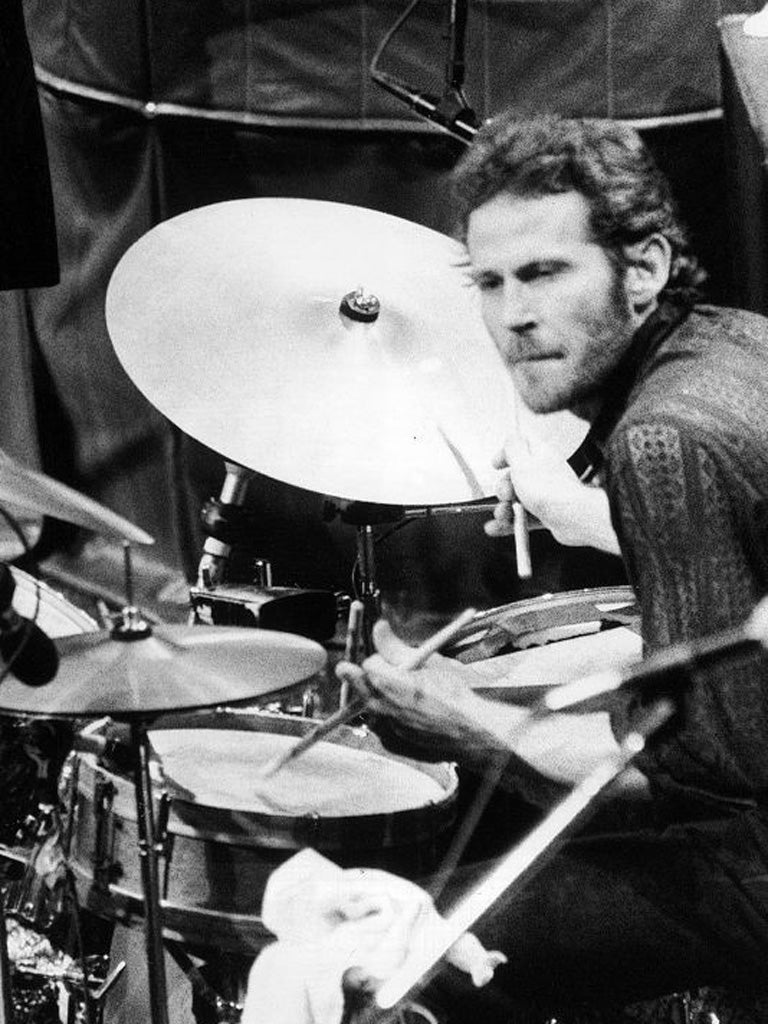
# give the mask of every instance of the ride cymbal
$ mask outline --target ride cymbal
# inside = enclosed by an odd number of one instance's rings
[[[146,636],[123,640],[110,630],[58,638],[55,642],[60,662],[55,679],[42,686],[30,687],[7,675],[0,686],[0,712],[66,717],[98,717],[105,714],[116,718],[151,717],[162,712],[188,710],[263,698],[298,686],[323,669],[328,658],[323,648],[313,641],[288,633],[231,627],[154,625]]]
[[[447,236],[400,218],[356,206],[304,199],[258,198],[221,203],[191,211],[158,225],[131,247],[118,264],[107,289],[106,318],[112,342],[124,368],[151,403],[188,434],[236,463],[287,483],[340,498],[386,504],[432,505],[478,499],[494,493],[495,475],[490,463],[514,417],[536,422],[567,457],[582,439],[585,428],[567,413],[539,418],[522,406],[482,322],[475,292],[465,275],[463,248]]]
[[[28,513],[45,515],[92,530],[104,537],[148,545],[154,543],[154,539],[147,533],[127,520],[77,491],[50,477],[21,465],[0,449],[0,502],[10,504]]]

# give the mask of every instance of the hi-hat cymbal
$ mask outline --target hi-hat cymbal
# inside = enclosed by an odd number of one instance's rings
[[[221,203],[191,211],[156,226],[128,250],[114,272],[107,292],[106,319],[112,342],[125,370],[148,399],[180,428],[230,460],[274,478],[323,494],[373,503],[424,505],[467,501],[494,493],[495,475],[490,463],[515,415],[535,423],[568,456],[583,438],[585,427],[568,414],[539,418],[522,406],[482,322],[476,296],[464,272],[465,256],[459,244],[438,232],[394,216],[340,203],[286,198],[258,198]]]
[[[328,658],[323,648],[312,640],[286,633],[233,627],[154,625],[149,636],[137,639],[117,639],[110,630],[58,638],[55,642],[60,658],[58,671],[51,683],[31,688],[8,675],[0,687],[0,713],[79,717],[151,718],[158,713],[194,709],[262,698],[298,686],[323,669]]]
[[[0,502],[10,504],[28,513],[45,515],[92,530],[105,537],[128,541],[137,544],[153,544],[154,540],[149,534],[114,512],[56,480],[22,465],[0,449]]]

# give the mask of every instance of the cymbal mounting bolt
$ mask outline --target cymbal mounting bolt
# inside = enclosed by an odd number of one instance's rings
[[[375,295],[365,292],[363,286],[359,286],[356,290],[348,293],[342,298],[339,309],[342,314],[355,321],[367,323],[376,321],[380,312],[380,301]]]

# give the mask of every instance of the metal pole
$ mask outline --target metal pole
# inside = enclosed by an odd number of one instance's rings
[[[11,975],[8,955],[6,921],[4,909],[5,892],[0,890],[0,1024],[14,1024],[14,1014],[11,993]]]
[[[149,744],[146,731],[140,723],[131,722],[131,736],[135,760],[134,773],[139,851],[144,901],[145,929],[150,1005],[150,1017],[152,1024],[168,1024],[167,988],[161,918],[158,860],[159,846],[155,832],[149,764]]]
[[[444,954],[504,892],[541,864],[542,858],[553,850],[593,806],[596,798],[628,765],[645,744],[645,740],[672,716],[675,705],[663,697],[641,715],[634,724],[633,730],[623,740],[616,754],[605,759],[567,795],[527,837],[507,854],[489,873],[453,910],[445,919],[443,927],[435,930],[380,987],[376,994],[376,1005],[383,1009],[392,1008],[428,972],[433,969]]]
[[[359,525],[357,529],[357,545],[360,598],[364,606],[362,633],[363,647],[366,655],[373,654],[372,627],[380,612],[380,594],[377,583],[376,575],[375,554],[373,529],[371,525]]]

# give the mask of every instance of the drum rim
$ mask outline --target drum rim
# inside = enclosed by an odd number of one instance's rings
[[[598,618],[639,631],[640,618],[636,595],[630,584],[618,584],[544,594],[481,611],[443,650],[443,654],[465,663],[491,658],[510,645],[521,648],[540,645],[539,637],[548,630],[570,626],[576,627]],[[547,613],[555,615],[570,610],[573,614],[561,622],[537,622],[535,617]],[[616,606],[600,610],[599,605]],[[592,608],[597,614],[587,615]],[[583,609],[584,616],[577,614]]]
[[[158,802],[163,792],[170,798],[168,828],[173,834],[235,846],[273,850],[296,849],[321,841],[324,849],[350,849],[350,839],[372,833],[372,837],[360,851],[382,845],[394,847],[405,842],[426,841],[444,832],[456,819],[459,783],[456,766],[448,762],[423,762],[389,752],[371,731],[346,725],[323,741],[380,755],[431,777],[441,787],[442,799],[413,807],[359,814],[327,815],[315,813],[285,815],[237,808],[228,808],[189,799],[161,786],[154,787]],[[77,792],[93,806],[97,787],[107,785],[113,787],[112,812],[124,820],[136,823],[136,813],[132,781],[114,773],[98,763],[95,754],[78,753]],[[300,736],[317,724],[317,720],[294,715],[255,711],[250,718],[251,727],[239,728],[245,717],[217,711],[195,715],[196,723],[189,728],[215,731],[276,732]],[[164,716],[148,732],[168,730],[168,722],[189,718],[185,715]],[[210,717],[223,728],[213,729],[204,722]],[[256,724],[273,728],[255,728]],[[239,822],[243,828],[231,828]]]

